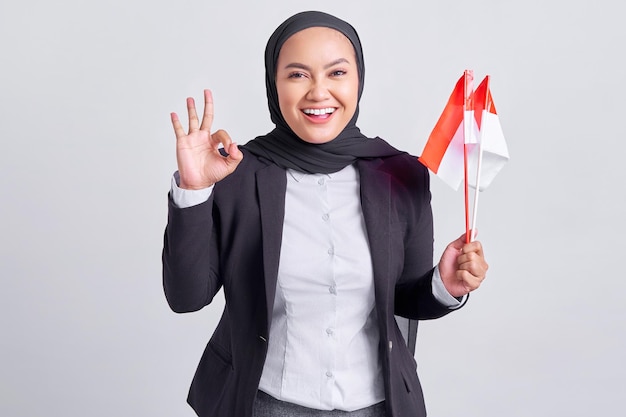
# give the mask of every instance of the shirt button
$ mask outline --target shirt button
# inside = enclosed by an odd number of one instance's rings
[[[328,378],[332,378],[333,377],[333,373],[331,371],[327,371],[326,374],[326,375]]]
[[[334,250],[333,248],[329,248],[327,252],[329,255],[333,255],[334,254]]]
[[[329,291],[330,293],[335,295],[337,294],[336,287],[333,285],[329,287]]]
[[[325,181],[325,179],[324,178],[320,178],[318,181],[319,186],[320,185],[324,185]]]
[[[325,213],[327,214],[323,214],[322,218],[324,221],[328,221],[329,219],[329,214]]]
[[[326,332],[329,336],[332,335],[333,335],[333,330],[331,328],[327,328],[326,331]]]

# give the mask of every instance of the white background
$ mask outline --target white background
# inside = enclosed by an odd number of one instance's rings
[[[170,177],[175,168],[174,139],[168,112],[184,113],[185,96],[201,98],[202,88],[213,88],[216,106],[215,128],[225,128],[240,144],[271,129],[264,88],[263,49],[272,30],[289,15],[315,6],[351,22],[363,38],[367,79],[358,126],[369,136],[379,135],[398,147],[419,155],[457,79],[466,68],[474,69],[477,81],[490,73],[494,99],[512,158],[481,198],[478,229],[491,267],[487,280],[462,311],[420,326],[417,357],[430,417],[622,416],[626,365],[624,243],[626,233],[623,153],[625,102],[623,53],[626,47],[626,31],[619,2],[606,0],[446,1],[325,2],[305,5],[291,1],[253,2],[110,0],[104,1],[26,0],[0,4],[0,203],[0,415],[10,417],[57,416],[194,416],[184,401],[196,364],[222,310],[222,298],[200,312],[180,316],[169,311],[162,292],[160,255]],[[437,258],[445,245],[463,232],[463,196],[432,176]]]

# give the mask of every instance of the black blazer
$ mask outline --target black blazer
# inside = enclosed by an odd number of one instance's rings
[[[163,283],[168,304],[176,312],[197,311],[209,303],[222,286],[226,302],[222,317],[201,358],[190,389],[188,402],[200,417],[250,417],[264,364],[276,286],[284,213],[286,174],[283,169],[242,149],[245,156],[235,172],[215,185],[211,198],[203,204],[183,209],[176,208],[170,199],[163,253]],[[380,347],[388,417],[426,415],[422,392],[416,371],[416,363],[404,340],[393,314],[416,320],[437,318],[451,311],[433,298],[431,286],[433,267],[433,232],[428,171],[413,156],[403,154],[398,156],[357,161],[360,177],[361,201],[371,252],[374,273],[376,306],[379,319]]]

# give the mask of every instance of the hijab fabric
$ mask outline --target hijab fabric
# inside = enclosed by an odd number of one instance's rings
[[[276,128],[266,135],[258,137],[242,146],[254,154],[268,159],[285,169],[289,168],[308,173],[331,173],[336,172],[355,162],[358,158],[372,158],[396,155],[402,153],[378,137],[371,139],[364,136],[356,125],[358,114],[358,102],[354,115],[340,134],[331,141],[321,144],[311,144],[300,139],[288,125],[280,111],[275,79],[277,62],[281,47],[290,36],[302,30],[312,27],[327,27],[338,31],[349,39],[354,48],[359,79],[358,101],[361,97],[364,83],[364,61],[361,43],[356,31],[349,23],[326,13],[315,11],[305,11],[292,16],[282,23],[274,32],[268,41],[265,52],[266,90],[271,119]]]

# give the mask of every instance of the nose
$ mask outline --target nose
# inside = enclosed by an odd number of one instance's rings
[[[330,94],[326,80],[314,80],[311,85],[306,97],[308,100],[315,101],[323,101],[329,98]]]

